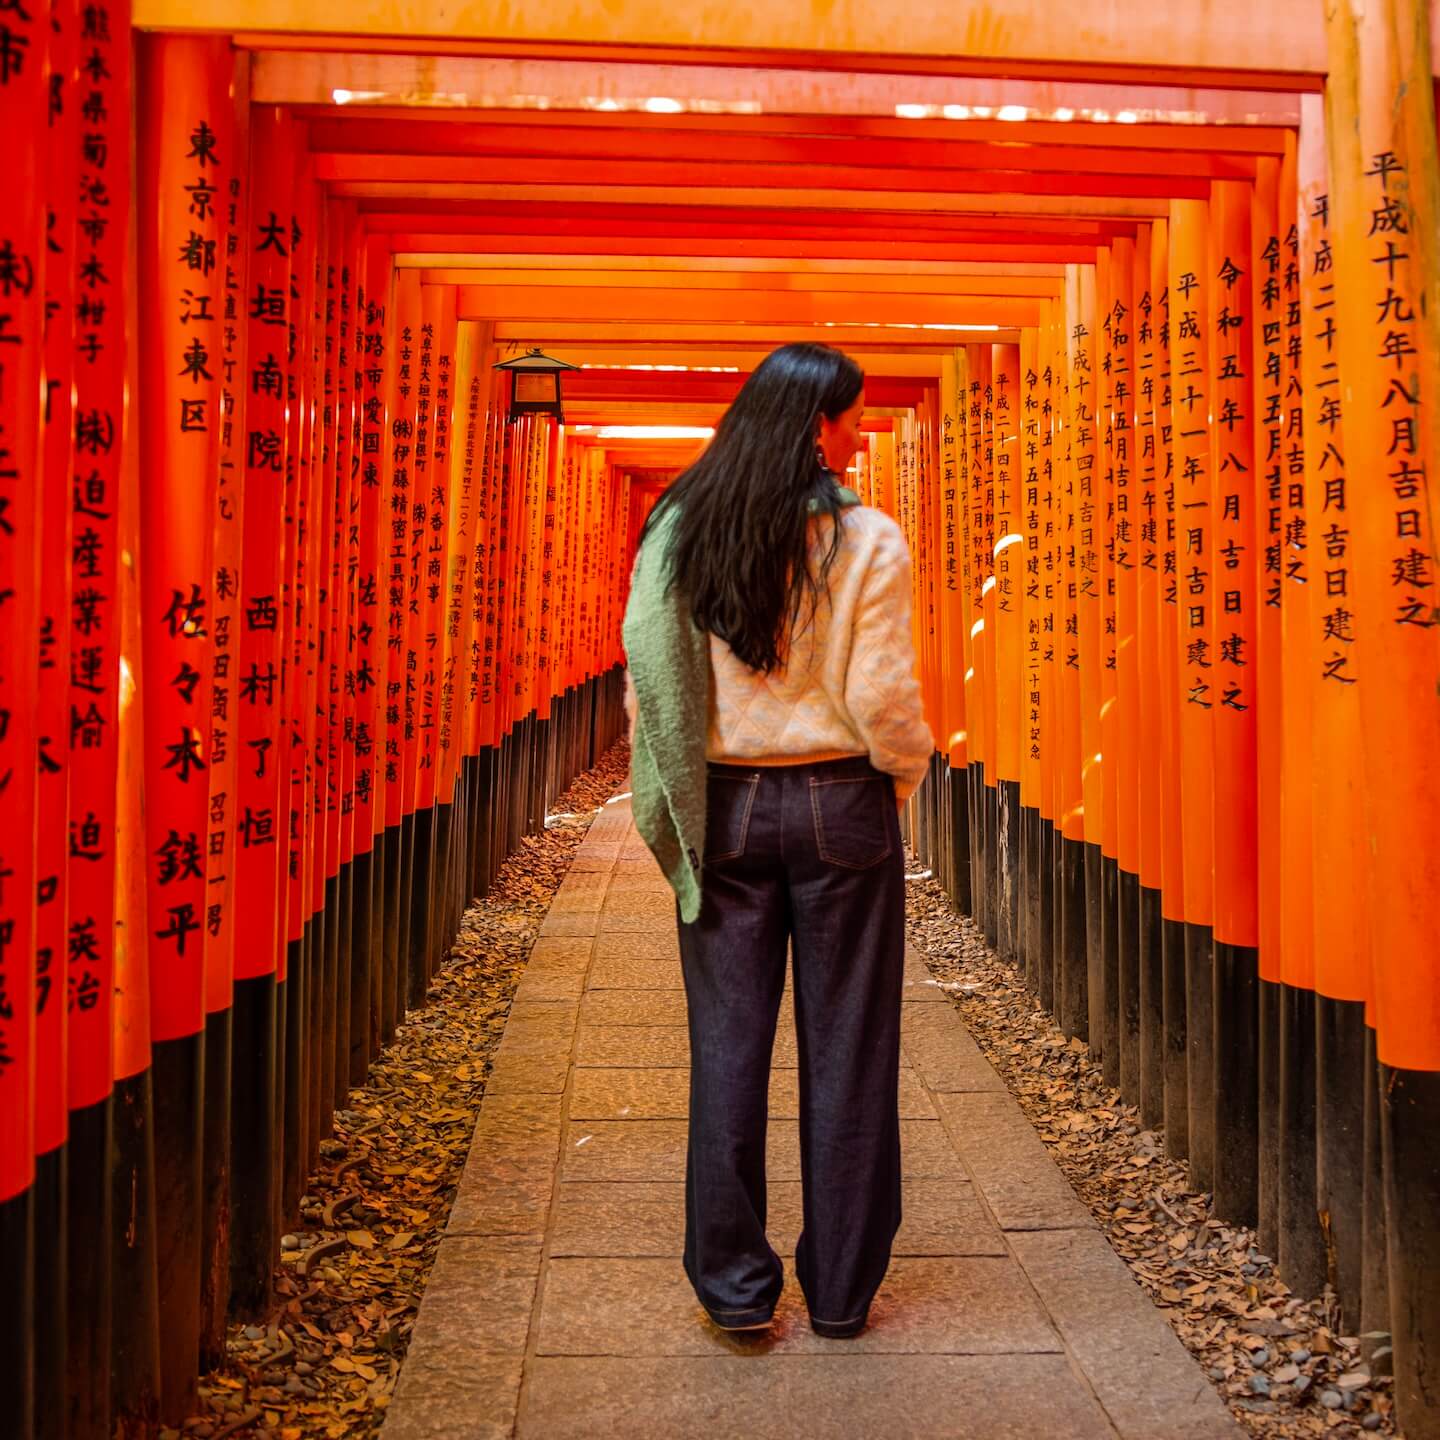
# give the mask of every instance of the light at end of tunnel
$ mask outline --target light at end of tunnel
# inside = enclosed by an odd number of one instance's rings
[[[593,433],[600,439],[649,440],[674,439],[711,439],[715,433],[712,427],[693,426],[637,425],[605,425],[594,429]],[[575,426],[576,431],[584,428]]]
[[[974,637],[984,630],[986,621],[982,618],[976,620],[972,625],[972,637]],[[973,668],[967,674],[967,678],[973,677]]]
[[[965,670],[964,679],[966,682],[973,680],[975,671],[973,667],[969,667]],[[975,632],[972,626],[972,636]],[[983,621],[978,623],[983,626]]]
[[[931,112],[931,107],[925,104],[904,103],[895,105],[895,113],[897,118],[908,119],[925,119]]]
[[[944,322],[923,322],[919,328],[927,330],[944,331],[959,331],[992,332],[998,331],[1001,327],[995,324],[967,324]]]
[[[1122,110],[1116,113],[1115,119],[1118,123],[1131,124],[1137,123],[1139,118],[1136,112],[1132,110]]]
[[[1012,533],[1005,536],[994,545],[994,553],[997,557],[1004,550],[1015,543],[1019,543],[1023,540],[1023,536],[1018,533]]]
[[[1014,104],[1008,104],[1001,107],[997,113],[996,118],[1001,121],[1012,122],[1020,122],[1026,120],[1029,112],[1025,106]]]
[[[1068,122],[1074,119],[1074,110],[1068,107],[1058,107],[1053,113],[1053,119],[1060,122]]]
[[[667,114],[681,113],[686,109],[685,102],[671,97],[652,96],[645,101],[644,108],[648,113]]]
[[[389,97],[386,91],[359,91],[342,88],[334,88],[332,92],[332,102],[337,105],[346,105],[356,103],[372,103],[383,102]],[[463,95],[457,103],[464,104]]]
[[[961,104],[948,104],[943,107],[942,112],[944,118],[951,120],[964,120],[970,117],[970,106]]]
[[[985,580],[982,586],[982,597],[995,587],[997,582],[996,577],[992,575]]]
[[[582,362],[581,369],[669,372],[741,373],[741,366],[693,366],[681,364],[659,364],[641,363],[619,364],[607,362]],[[588,427],[570,427],[574,428],[590,428]]]

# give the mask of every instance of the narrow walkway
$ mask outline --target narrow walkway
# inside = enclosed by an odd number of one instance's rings
[[[724,1338],[706,1322],[680,1266],[688,1075],[685,1009],[671,895],[620,801],[598,816],[543,926],[499,1048],[464,1175],[385,1428],[385,1440],[559,1440],[641,1436],[657,1440],[727,1432],[762,1438],[831,1436],[1179,1440],[1239,1435],[1217,1395],[1102,1236],[917,955],[907,957],[901,1086],[905,1220],[868,1329],[857,1341],[829,1341],[813,1336],[792,1274],[767,1338]],[[770,1130],[771,1238],[780,1254],[791,1258],[800,1218],[795,1048],[788,992],[776,1047]]]

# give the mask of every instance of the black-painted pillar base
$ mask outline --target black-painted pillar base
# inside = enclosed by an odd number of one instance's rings
[[[1258,987],[1258,1191],[1256,1237],[1261,1252],[1279,1261],[1281,1245],[1280,1228],[1280,1190],[1282,1108],[1284,1103],[1281,1082],[1282,1065],[1281,1052],[1282,1000],[1280,984],[1261,977]],[[1311,1096],[1313,1109],[1313,1065],[1312,1061]],[[1313,1209],[1313,1162],[1311,1189]],[[1289,1098],[1292,1103],[1299,1098],[1292,1094]],[[1283,1277],[1295,1288],[1288,1276]]]
[[[1394,1321],[1394,1388],[1399,1426],[1408,1440],[1436,1440],[1440,1435],[1440,1222],[1440,1072],[1419,1072],[1382,1066],[1379,1090],[1387,1231],[1390,1308]]]
[[[416,817],[414,811],[404,816],[400,824],[401,843],[397,925],[398,944],[395,1004],[395,1022],[397,1026],[403,1023],[412,1002],[410,997],[415,987],[412,975],[418,969],[423,982],[423,957],[416,952],[413,924],[416,862]]]
[[[1336,1001],[1320,994],[1316,998],[1316,1168],[1317,1202],[1327,1246],[1327,1271],[1340,1303],[1345,1333],[1358,1333],[1363,1288],[1364,1192],[1364,1108],[1367,1030],[1362,1001]]]
[[[31,1189],[34,1200],[34,1251],[35,1273],[34,1308],[34,1398],[37,1436],[42,1440],[50,1434],[63,1434],[69,1385],[67,1303],[68,1290],[67,1177],[69,1158],[68,1145],[62,1145],[37,1158],[35,1182]]]
[[[229,1292],[229,1260],[230,1230],[232,1012],[229,1008],[207,1016],[205,1039],[205,1078],[203,1123],[201,1289],[199,1307],[199,1369],[203,1372],[217,1367],[225,1357],[225,1338]]]
[[[312,1054],[306,1022],[313,998],[308,993],[313,956],[312,947],[303,935],[286,943],[286,978],[276,985],[276,1019],[277,1041],[283,1048],[275,1073],[279,1095],[281,1166],[277,1223],[282,1231],[298,1214],[313,1143],[310,1084],[312,1080],[307,1063]]]
[[[371,1052],[371,1014],[376,998],[374,972],[378,947],[375,920],[375,852],[372,847],[353,857],[350,870],[350,982],[349,1054],[344,1083],[349,1087],[363,1086],[368,1072]]]
[[[493,878],[492,811],[497,794],[495,777],[496,753],[493,747],[484,746],[476,758],[476,801],[472,824],[470,871],[470,890],[473,897],[482,897],[487,893]]]
[[[1190,1181],[1196,1191],[1211,1191],[1215,1176],[1215,1057],[1214,1012],[1215,968],[1213,935],[1209,926],[1186,921],[1185,928],[1186,1031],[1187,1045],[1187,1086]]]
[[[1261,983],[1278,997],[1278,1100],[1275,1228],[1278,1238],[1278,1259],[1281,1276],[1296,1293],[1307,1297],[1319,1295],[1327,1279],[1325,1244],[1318,1217],[1316,1133],[1317,1059],[1316,998],[1313,990]]]
[[[1033,964],[1026,972],[1033,993],[1039,996],[1048,984],[1053,996],[1053,965],[1057,912],[1057,892],[1054,875],[1056,847],[1058,843],[1052,822],[1037,815],[1034,822],[1036,875],[1035,880],[1037,919]]]
[[[1216,1212],[1223,1218],[1253,1226],[1258,1218],[1258,1100],[1259,1093],[1258,954],[1254,947],[1215,941],[1215,989],[1214,994],[1216,1143],[1214,1189]]]
[[[1134,895],[1122,894],[1122,911],[1137,917],[1138,951],[1133,966],[1127,966],[1122,959],[1122,1002],[1129,1024],[1133,1023],[1138,1049],[1139,1102],[1143,1124],[1148,1128],[1160,1128],[1167,1123],[1165,1099],[1165,1020],[1163,1002],[1163,931],[1160,892],[1141,884],[1139,875],[1128,877]],[[1128,1019],[1130,1004],[1135,1008],[1133,1022]],[[1122,871],[1122,889],[1126,879]]]
[[[338,873],[326,878],[323,895],[324,930],[323,963],[320,997],[322,1012],[321,1049],[311,1066],[307,1077],[312,1093],[316,1125],[314,1143],[333,1134],[334,1084],[338,1056],[342,1048],[340,1003],[341,929],[340,881]]]
[[[276,979],[273,974],[235,981],[233,1012],[232,1053],[230,1310],[233,1319],[255,1319],[265,1314],[271,1296],[271,1271],[278,1244],[276,1225],[277,1154],[276,1077]]]
[[[351,1041],[350,1032],[354,962],[353,945],[354,938],[353,921],[353,862],[341,865],[335,879],[336,933],[335,989],[332,999],[334,1014],[334,1044],[331,1056],[331,1068],[326,1075],[325,1103],[328,1110],[344,1109],[348,1104]]]
[[[1019,966],[1027,986],[1033,993],[1038,987],[1038,972],[1040,929],[1040,868],[1039,857],[1040,817],[1033,808],[1022,806],[1019,813],[1020,841],[1019,915],[1018,936]]]
[[[1020,782],[1006,780],[998,783],[995,789],[996,882],[998,894],[997,937],[996,947],[1001,957],[1013,962],[1018,954],[1020,851]]]
[[[1047,880],[1050,888],[1052,917],[1050,950],[1041,957],[1037,996],[1042,1006],[1053,1015],[1058,1014],[1057,996],[1059,989],[1059,978],[1065,963],[1065,947],[1068,943],[1068,927],[1076,921],[1076,901],[1067,894],[1066,842],[1059,824],[1053,824],[1050,832]],[[1080,861],[1080,892],[1078,898],[1078,915],[1084,917],[1083,854]]]
[[[1113,924],[1113,907],[1107,907],[1104,896],[1105,882],[1103,857],[1098,843],[1082,841],[1085,919],[1083,956],[1075,970],[1066,972],[1067,991],[1057,997],[1062,1008],[1075,1006],[1078,996],[1083,995],[1085,1010],[1083,1025],[1091,1047],[1092,1058],[1099,1060],[1107,1083],[1119,1087],[1119,1050],[1106,1052],[1103,1024],[1090,1030],[1090,998],[1093,993],[1098,1001],[1103,999],[1103,985],[1107,919]],[[1062,1026],[1072,1033],[1062,1017]]]
[[[1088,1030],[1088,936],[1091,916],[1086,874],[1090,857],[1085,841],[1062,838],[1060,858],[1061,922],[1057,932],[1051,1010],[1065,1034],[1085,1038]]]
[[[34,1440],[36,1410],[36,1331],[35,1196],[32,1186],[0,1204],[0,1298],[0,1377],[4,1382],[0,1413],[0,1440]]]
[[[451,919],[453,913],[451,867],[452,855],[451,851],[454,814],[454,804],[439,803],[435,806],[434,817],[435,882],[433,886],[431,914],[431,948],[433,956],[432,973],[448,956],[453,938]]]
[[[1363,1350],[1375,1374],[1393,1374],[1393,1348],[1390,1344],[1392,1323],[1390,1310],[1389,1267],[1380,1092],[1382,1075],[1376,1052],[1375,1031],[1366,1025],[1364,1035],[1362,1230],[1362,1289],[1359,1326]]]
[[[1139,1106],[1142,1096],[1139,983],[1142,954],[1138,876],[1120,869],[1117,860],[1102,855],[1105,896],[1113,891],[1115,944],[1110,944],[1108,932],[1103,950],[1103,990],[1098,1007],[1094,994],[1090,998],[1091,1028],[1094,1035],[1098,1008],[1104,1029],[1104,1051],[1117,1050],[1119,1057],[1121,1094],[1131,1103]],[[1146,1126],[1154,1122],[1141,1118]]]
[[[1165,1148],[1167,1156],[1183,1160],[1190,1156],[1189,1060],[1188,1027],[1187,960],[1188,929],[1183,922],[1163,916],[1163,892],[1147,889],[1143,893],[1151,897],[1159,914],[1161,976],[1159,991],[1148,996],[1142,1003],[1150,1014],[1158,1003],[1161,1012],[1163,1063]],[[1192,1166],[1192,1183],[1196,1180]],[[1142,970],[1142,986],[1146,975]]]
[[[70,1112],[66,1170],[67,1282],[68,1440],[110,1440],[112,1415],[111,1346],[114,1224],[112,1214],[111,1172],[113,1141],[113,1096],[107,1096],[102,1102]]]
[[[401,936],[401,903],[404,886],[404,825],[397,822],[384,830],[383,927],[382,1015],[376,1053],[391,1042],[401,1017],[400,1004],[402,985],[399,977],[403,967],[404,948]]]
[[[157,1251],[158,1293],[164,1297],[164,1316],[159,1335],[160,1413],[166,1422],[176,1426],[194,1411],[197,1359],[200,1347],[200,1299],[202,1286],[205,1036],[203,1031],[192,1036],[155,1044],[152,1049],[154,1128],[154,1183],[156,1232],[164,1240]]]
[[[425,1002],[434,960],[430,952],[430,907],[434,842],[434,807],[417,807],[413,815],[413,833],[410,907],[409,914],[409,970],[406,1000],[408,1008],[420,1008]]]
[[[114,1093],[114,1167],[111,1178],[115,1232],[112,1319],[113,1435],[120,1440],[151,1440],[160,1419],[159,1305],[154,1178],[153,1075],[148,1067],[137,1075],[116,1082]]]
[[[999,846],[999,786],[988,779],[982,790],[984,818],[984,889],[985,895],[984,930],[988,944],[998,952],[1000,942],[1001,904],[1001,856]]]

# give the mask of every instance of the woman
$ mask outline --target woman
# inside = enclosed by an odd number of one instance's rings
[[[765,1149],[769,1069],[788,949],[792,949],[799,1070],[804,1224],[795,1263],[815,1332],[840,1339],[858,1334],[886,1268],[901,1212],[897,1089],[904,924],[903,858],[897,810],[923,779],[933,748],[914,675],[908,552],[899,526],[837,483],[860,444],[864,375],[850,358],[825,346],[796,343],[773,352],[747,380],[704,454],[661,497],[643,535],[623,631],[636,704],[632,782],[636,823],[678,894],[680,950],[689,1011],[691,1073],[684,1267],[713,1324],[728,1331],[768,1327],[784,1281],[781,1262],[766,1239]]]

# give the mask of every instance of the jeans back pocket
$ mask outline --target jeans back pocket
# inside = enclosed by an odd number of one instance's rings
[[[891,787],[882,775],[869,775],[829,779],[811,778],[810,791],[817,850],[823,861],[843,868],[864,869],[878,864],[893,852],[889,814],[893,806]]]
[[[707,807],[704,864],[741,858],[746,848],[750,819],[760,778],[758,774],[745,776],[710,774],[707,783]]]

